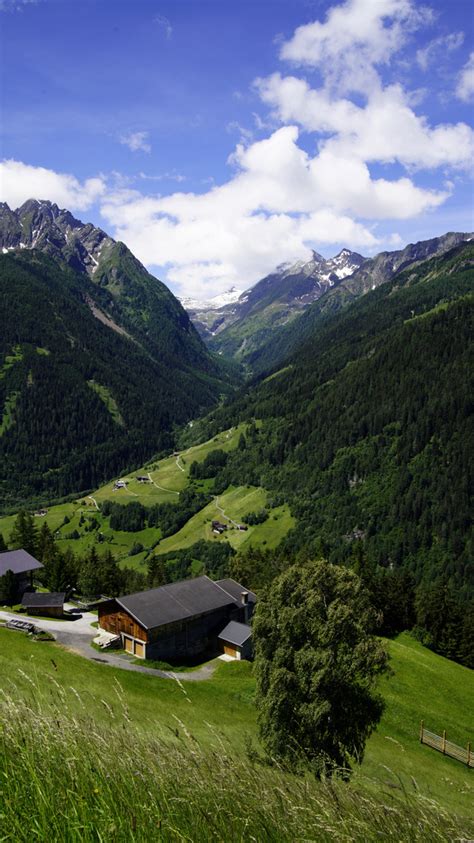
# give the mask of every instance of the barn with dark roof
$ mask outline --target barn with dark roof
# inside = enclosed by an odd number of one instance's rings
[[[99,605],[99,626],[111,633],[121,636],[124,649],[136,657],[167,661],[190,658],[208,651],[219,649],[218,636],[231,620],[243,623],[249,623],[257,597],[231,578],[214,582],[206,576],[173,583],[154,589],[113,599]]]
[[[42,564],[26,551],[22,549],[8,551],[0,553],[0,577],[4,576],[7,571],[11,571],[15,577],[16,588],[19,599],[27,589],[32,587],[33,577],[33,572],[44,567]]]

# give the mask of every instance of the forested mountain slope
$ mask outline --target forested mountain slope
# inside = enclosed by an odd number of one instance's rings
[[[219,366],[206,350],[181,306],[167,289],[148,274],[122,244],[114,244],[93,275],[68,268],[63,256],[57,255],[62,262],[27,248],[0,255],[0,458],[1,464],[0,496],[3,509],[29,499],[53,497],[96,487],[101,481],[171,445],[171,429],[213,405],[227,386]]]
[[[0,204],[0,249],[5,253],[25,252],[32,249],[47,255],[91,281],[98,291],[114,320],[157,359],[169,365],[170,369],[191,367],[198,375],[205,373],[213,377],[222,378],[222,367],[207,351],[181,304],[164,284],[150,274],[123,243],[115,241],[99,228],[83,223],[53,203],[31,199],[14,212],[4,203]]]
[[[470,235],[462,233],[448,233],[443,236],[409,245],[401,250],[381,253],[370,259],[363,259],[360,255],[344,250],[340,255],[347,255],[338,278],[333,272],[327,281],[323,279],[318,294],[306,301],[304,295],[299,302],[299,310],[295,310],[292,319],[275,317],[271,309],[267,311],[244,313],[240,319],[210,341],[210,346],[229,356],[235,356],[254,373],[263,372],[272,368],[295,350],[303,340],[310,338],[318,328],[321,320],[346,307],[361,296],[392,279],[396,274],[429,258],[446,253],[458,244],[467,240]]]
[[[290,559],[298,550],[328,556],[332,561],[412,571],[417,581],[430,581],[441,575],[465,594],[472,593],[474,586],[469,461],[474,449],[472,415],[474,244],[465,242],[446,254],[410,268],[320,323],[318,330],[285,362],[281,370],[254,385],[231,404],[211,414],[207,427],[207,434],[241,420],[262,419],[262,426],[253,428],[243,448],[232,454],[217,481],[223,489],[236,480],[263,486],[290,503],[298,523],[283,544]]]

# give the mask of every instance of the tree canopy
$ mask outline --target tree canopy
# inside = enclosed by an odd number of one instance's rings
[[[378,639],[368,632],[374,621],[368,594],[355,572],[320,560],[292,566],[275,580],[257,605],[253,626],[257,683],[256,699],[260,732],[267,750],[274,756],[292,765],[307,761],[317,774],[342,770],[347,774],[353,761],[361,762],[367,739],[379,721],[383,708],[382,698],[374,690],[375,679],[386,669],[387,655]]]

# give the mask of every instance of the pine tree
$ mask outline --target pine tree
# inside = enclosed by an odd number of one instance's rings
[[[10,543],[13,549],[23,549],[35,557],[37,550],[37,529],[32,516],[23,509],[16,518],[12,532],[10,536]]]
[[[7,605],[11,607],[15,604],[17,597],[17,585],[14,573],[9,568],[1,578],[0,576],[0,603]]]

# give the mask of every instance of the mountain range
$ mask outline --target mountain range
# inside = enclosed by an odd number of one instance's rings
[[[149,274],[127,247],[90,224],[85,224],[50,202],[30,200],[14,212],[4,203],[0,209],[0,457],[3,467],[0,494],[4,506],[37,496],[55,497],[76,490],[88,489],[127,466],[142,463],[144,458],[172,445],[172,429],[210,407],[231,388],[225,366],[207,350],[183,308],[166,286]]]
[[[371,259],[345,248],[333,258],[325,259],[315,251],[310,260],[281,265],[234,301],[217,308],[186,304],[190,316],[199,332],[211,348],[226,357],[233,357],[255,372],[267,368],[300,342],[302,335],[307,336],[319,314],[335,311],[347,305],[361,295],[393,278],[395,274],[432,256],[439,255],[472,236],[464,233],[449,233],[440,237],[410,245],[401,250],[380,253]]]

